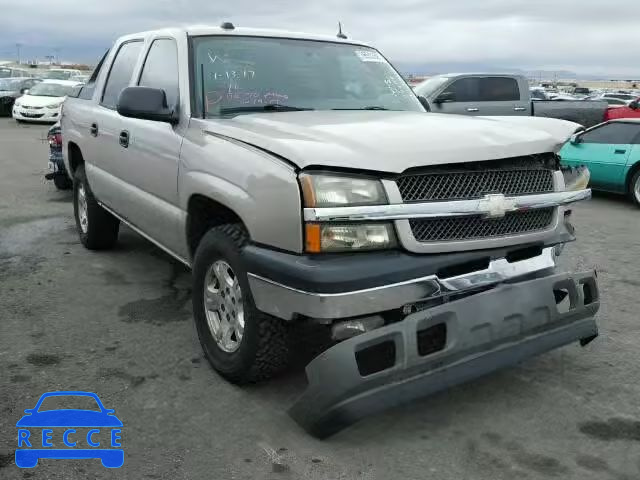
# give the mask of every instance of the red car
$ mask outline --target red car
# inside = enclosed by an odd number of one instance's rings
[[[608,108],[605,114],[605,121],[616,119],[627,118],[640,118],[640,97],[631,102],[626,106],[612,107]]]

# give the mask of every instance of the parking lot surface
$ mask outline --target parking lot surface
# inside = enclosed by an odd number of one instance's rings
[[[71,193],[57,191],[51,182],[43,183],[48,148],[45,125],[18,125],[12,119],[0,118],[0,478],[267,479],[536,479],[541,478],[630,480],[640,478],[640,321],[638,306],[640,295],[640,211],[624,198],[600,195],[573,210],[579,241],[568,247],[566,263],[586,269],[598,268],[602,302],[599,318],[601,336],[585,348],[575,344],[453,389],[367,419],[323,442],[309,437],[285,413],[304,388],[303,365],[276,381],[241,389],[221,379],[203,359],[191,318],[189,271],[126,227],[122,228],[117,249],[107,252],[90,252],[81,247],[72,217]],[[107,409],[112,407],[123,423],[124,466],[116,470],[105,470],[98,460],[41,460],[35,469],[17,469],[12,458],[17,444],[16,424],[26,408],[32,408],[42,393],[57,390],[83,390],[97,393]]]

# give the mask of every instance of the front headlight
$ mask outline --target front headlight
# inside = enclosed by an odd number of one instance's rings
[[[14,104],[14,106],[18,107],[22,106],[21,105],[19,101],[15,101]]]
[[[329,207],[375,205],[388,203],[380,180],[324,174],[302,174],[300,177],[305,207]]]
[[[397,246],[396,234],[393,223],[387,222],[362,223],[356,222],[347,224],[341,223],[323,223],[307,222],[305,226],[305,250],[310,253],[319,253],[376,250],[393,248]],[[303,174],[299,177],[303,198],[304,208],[350,207],[368,205],[383,205],[389,203],[381,182],[375,179],[352,177],[330,174]]]
[[[562,166],[561,169],[564,179],[565,187],[565,191],[576,191],[586,189],[589,183],[590,177],[590,170],[585,166],[572,167],[568,166]]]
[[[305,251],[312,253],[320,253],[374,250],[394,248],[397,244],[394,228],[391,223],[369,223],[337,224],[327,223],[323,224],[313,223],[307,223],[305,234]]]
[[[59,108],[61,104],[57,103],[55,104],[51,104],[46,106],[46,108],[51,109],[55,109]]]

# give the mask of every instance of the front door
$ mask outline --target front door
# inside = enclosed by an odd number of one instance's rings
[[[162,122],[122,117],[121,129],[119,133],[119,168],[126,177],[127,187],[126,196],[128,201],[127,212],[128,220],[142,231],[173,252],[184,257],[184,231],[180,229],[183,213],[178,207],[178,195],[177,186],[179,158],[182,141],[180,126]],[[177,51],[175,39],[160,38],[152,41],[141,71],[138,85],[162,89],[166,92],[167,106],[177,111],[179,104],[179,85]]]
[[[580,143],[566,146],[562,153],[563,161],[570,165],[585,164],[591,172],[591,186],[596,189],[618,192],[624,191],[624,173],[633,145],[634,140],[640,133],[640,124],[635,123],[611,122],[585,132],[580,138]]]

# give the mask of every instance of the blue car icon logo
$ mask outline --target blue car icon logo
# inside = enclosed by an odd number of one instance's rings
[[[105,468],[120,468],[124,462],[124,452],[121,446],[122,423],[114,414],[114,410],[105,408],[96,393],[76,391],[45,392],[40,398],[34,408],[25,410],[25,415],[17,422],[18,432],[18,447],[15,452],[15,464],[21,468],[31,468],[36,466],[39,459],[100,459]],[[71,403],[77,408],[66,408]],[[62,404],[62,408],[50,408]]]

